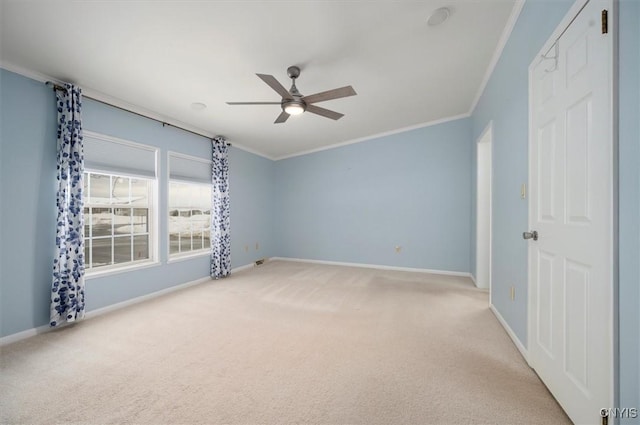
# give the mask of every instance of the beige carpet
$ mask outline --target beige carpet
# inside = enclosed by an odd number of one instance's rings
[[[65,423],[194,424],[236,423],[243,424],[560,424],[570,421],[520,355],[488,308],[488,294],[475,288],[467,279],[399,272],[285,262],[271,262],[220,281],[199,285],[95,318],[66,329],[44,334],[1,348],[0,422],[4,423],[45,424]]]

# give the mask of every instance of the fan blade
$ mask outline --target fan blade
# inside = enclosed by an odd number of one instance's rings
[[[338,120],[345,115],[343,114],[323,108],[313,105],[307,105],[306,110],[308,112],[309,112],[329,118],[334,120]]]
[[[283,98],[286,99],[293,99],[292,95],[288,91],[285,87],[280,84],[277,79],[271,75],[261,74],[255,74],[260,78]]]
[[[282,103],[280,102],[226,102],[226,104],[231,105],[279,105]]]
[[[287,113],[283,111],[277,118],[274,122],[274,124],[280,123],[284,123],[288,119],[290,115]]]
[[[318,93],[303,97],[302,99],[308,104],[326,101],[330,100],[335,99],[357,95],[354,89],[350,86],[347,86],[340,88]]]

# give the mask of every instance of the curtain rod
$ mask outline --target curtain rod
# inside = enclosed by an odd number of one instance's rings
[[[85,98],[119,109],[160,123],[164,126],[168,126],[173,127],[192,134],[205,138],[209,140],[213,141],[214,138],[173,124],[162,121],[144,114],[133,111],[117,105],[112,104],[102,100],[92,97],[83,95]],[[66,88],[60,85],[50,81],[47,81],[45,84],[52,87],[54,91],[66,91]],[[227,146],[232,146],[231,142],[226,142]]]

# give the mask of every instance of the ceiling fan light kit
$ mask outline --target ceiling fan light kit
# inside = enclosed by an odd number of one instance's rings
[[[302,101],[290,100],[282,102],[281,106],[282,106],[283,111],[290,115],[298,115],[303,113],[306,109],[306,104]]]
[[[300,76],[300,69],[296,66],[290,66],[287,70],[287,74],[292,80],[292,87],[288,90],[277,81],[272,75],[260,74],[255,74],[281,96],[281,102],[226,102],[230,105],[266,105],[281,104],[282,112],[273,123],[284,123],[290,115],[299,115],[307,111],[330,119],[337,120],[345,115],[312,104],[316,103],[355,95],[357,94],[351,86],[347,86],[307,96],[303,96],[298,90],[295,83],[296,78]]]

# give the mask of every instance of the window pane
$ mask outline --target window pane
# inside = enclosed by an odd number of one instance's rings
[[[129,190],[129,183],[130,179],[128,177],[112,176],[112,197],[111,202],[115,204],[129,204],[131,200]]]
[[[146,180],[131,178],[131,204],[137,206],[148,206],[149,202],[148,198],[149,194],[149,190],[150,182]]]
[[[83,194],[84,202],[85,204],[89,203],[89,183],[90,177],[89,173],[84,172],[86,173],[83,173]]]
[[[93,204],[106,204],[110,203],[110,195],[111,191],[110,176],[99,174],[95,174],[91,173],[90,194],[90,202]]]
[[[172,209],[177,208],[177,198],[179,194],[179,185],[175,183],[171,182],[170,181],[169,188],[169,208]]]
[[[179,216],[179,212],[176,208],[175,210],[171,210],[169,218],[168,229],[169,235],[170,253],[179,253],[180,226],[180,220],[183,220]]]
[[[92,239],[92,266],[95,267],[107,265],[112,264],[112,237],[106,238],[96,238]]]
[[[211,186],[205,186],[201,187],[200,198],[201,205],[202,205],[204,214],[201,218],[199,225],[202,230],[203,238],[206,237],[206,240],[203,240],[203,248],[209,248],[210,245],[208,240],[210,232],[211,216],[210,217],[211,207]]]
[[[149,231],[148,226],[148,209],[139,208],[135,208],[133,211],[133,233],[146,233]]]
[[[170,247],[170,254],[179,253],[179,233],[170,233],[169,243]]]
[[[194,250],[198,250],[204,248],[203,243],[203,235],[201,230],[200,232],[194,233],[193,238],[193,248]]]
[[[185,235],[181,235],[180,242],[180,248],[181,252],[187,252],[191,250],[191,238],[189,234]]]
[[[169,188],[169,221],[168,225],[169,237],[169,248],[170,254],[180,253],[180,230],[182,226],[183,219],[180,215],[179,206],[179,200],[181,185],[176,183],[170,183]]]
[[[131,233],[131,208],[114,208],[114,236]]]
[[[85,268],[89,268],[91,267],[90,250],[90,239],[85,238],[84,241],[84,254]]]
[[[91,236],[90,231],[91,217],[90,208],[85,207],[84,210],[84,237],[87,238]]]
[[[203,248],[203,236],[209,233],[209,230],[207,228],[207,224],[209,221],[210,216],[202,214],[200,210],[200,214],[194,215],[192,217],[192,221],[193,249],[196,250]]]
[[[92,237],[101,236],[107,236],[112,234],[112,208],[92,208],[91,215]]]
[[[189,185],[176,183],[171,183],[170,186],[169,201],[169,205],[170,209],[187,209],[190,205],[190,192],[188,189]]]
[[[204,212],[211,210],[211,190],[210,186],[200,186],[198,193],[196,206]]]
[[[133,237],[134,249],[134,256],[133,260],[135,261],[149,258],[149,235],[138,235]]]
[[[180,210],[178,220],[179,225],[180,241],[180,252],[186,252],[191,250],[191,210]]]
[[[131,236],[119,236],[113,238],[114,244],[114,262],[115,264],[132,261],[132,257],[131,250],[132,249],[131,242],[132,244]]]
[[[210,245],[209,241],[211,200],[211,185],[170,182],[169,193],[169,212],[170,254],[181,252],[187,252],[195,250],[208,249]]]

